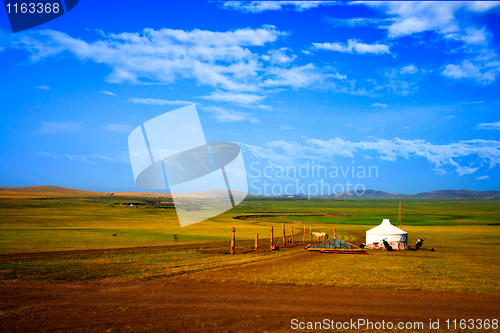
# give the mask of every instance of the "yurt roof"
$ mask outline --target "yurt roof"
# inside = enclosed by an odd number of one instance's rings
[[[367,231],[366,232],[366,233],[373,234],[381,234],[385,235],[396,234],[406,234],[408,233],[399,228],[391,224],[391,223],[389,219],[384,219],[380,225]]]

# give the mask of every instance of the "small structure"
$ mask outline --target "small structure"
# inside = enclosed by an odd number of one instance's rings
[[[306,250],[313,251],[319,251],[323,253],[335,253],[339,254],[343,253],[348,254],[366,254],[366,252],[356,246],[341,240],[334,238],[328,240],[313,246],[308,246]]]
[[[370,230],[366,231],[366,243],[368,248],[375,249],[384,249],[383,240],[386,240],[392,248],[394,250],[408,250],[407,237],[407,233],[401,229],[391,224],[390,219],[384,219],[380,225]]]

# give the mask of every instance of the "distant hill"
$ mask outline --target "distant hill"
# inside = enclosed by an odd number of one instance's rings
[[[459,190],[438,190],[436,191],[426,192],[415,194],[408,194],[406,198],[410,199],[435,200],[500,200],[500,191],[481,191]],[[370,190],[366,190],[363,196],[356,196],[353,192],[345,192],[334,195],[323,196],[323,197],[346,198],[357,198],[374,199],[401,199],[405,198],[406,194],[397,194],[380,191]]]
[[[106,193],[89,191],[79,190],[55,186],[31,186],[29,187],[0,187],[0,198],[19,198],[54,197],[61,196],[59,197],[69,196],[73,197],[96,196],[102,196]]]

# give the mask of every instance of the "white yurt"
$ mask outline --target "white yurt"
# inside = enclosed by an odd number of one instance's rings
[[[391,224],[390,219],[384,219],[380,225],[367,231],[366,232],[366,246],[373,249],[384,249],[383,241],[385,238],[394,250],[408,250],[407,237],[407,233],[401,229]]]

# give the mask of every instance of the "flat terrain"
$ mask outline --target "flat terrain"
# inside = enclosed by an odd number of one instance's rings
[[[370,290],[316,286],[276,285],[268,284],[249,284],[234,282],[201,282],[192,277],[171,277],[142,281],[131,281],[120,283],[105,281],[92,282],[18,281],[9,280],[0,282],[2,316],[0,324],[4,332],[52,331],[61,332],[85,332],[89,331],[112,332],[136,332],[140,331],[161,332],[276,332],[291,331],[291,319],[297,319],[304,322],[330,320],[345,322],[354,319],[368,319],[374,322],[389,321],[396,325],[400,322],[424,322],[426,332],[430,321],[440,319],[440,327],[445,328],[445,319],[485,319],[498,318],[500,307],[497,298],[474,295],[437,292]],[[313,253],[299,253],[294,260],[314,260]],[[240,269],[233,269],[222,272],[228,275]]]
[[[113,331],[228,332],[292,332],[291,319],[308,322],[328,320],[339,321],[367,319],[373,322],[424,322],[424,330],[412,328],[407,331],[427,331],[431,320],[439,320],[442,331],[448,332],[444,319],[500,319],[500,284],[498,277],[500,262],[500,213],[498,201],[408,201],[402,228],[409,233],[410,245],[414,244],[416,237],[426,237],[423,250],[398,252],[370,251],[368,255],[342,255],[313,253],[302,249],[310,242],[309,231],[337,232],[337,238],[356,244],[363,242],[365,231],[379,224],[384,217],[396,222],[399,200],[284,200],[248,199],[234,209],[210,220],[183,228],[179,227],[173,210],[155,198],[90,194],[64,191],[60,193],[50,188],[34,194],[28,191],[0,198],[0,332],[54,331],[59,332]],[[274,242],[282,244],[281,227],[283,222],[289,239],[293,226],[295,246],[282,247],[281,251],[269,251],[270,227],[274,227]],[[237,229],[236,255],[228,254],[232,226]],[[254,235],[259,233],[259,250],[254,250]],[[131,202],[138,204],[133,208],[123,204]]]

